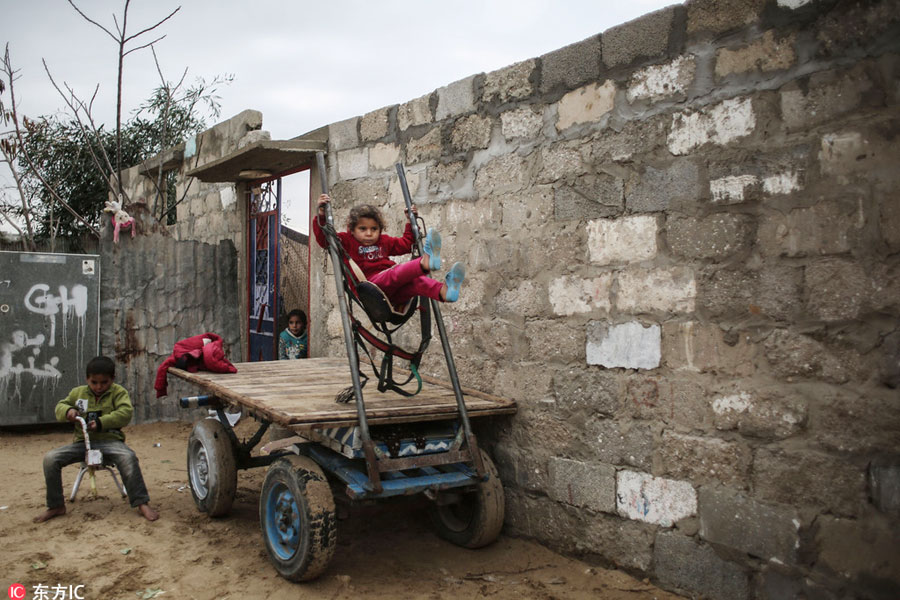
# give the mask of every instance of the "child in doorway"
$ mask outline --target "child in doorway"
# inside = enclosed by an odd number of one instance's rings
[[[299,309],[294,309],[288,313],[288,321],[287,328],[282,331],[279,337],[279,345],[278,360],[295,359],[302,359],[308,357],[307,317],[304,311]]]
[[[384,220],[378,208],[370,205],[361,205],[351,209],[347,222],[347,231],[337,234],[348,257],[358,264],[367,280],[380,288],[395,306],[401,306],[414,297],[421,296],[446,302],[458,301],[461,285],[465,277],[465,266],[459,262],[455,263],[448,272],[443,283],[427,276],[430,272],[441,269],[440,251],[441,247],[440,235],[433,228],[429,229],[423,246],[424,252],[422,256],[408,262],[397,264],[388,257],[411,253],[414,240],[410,224],[406,224],[403,236],[398,238],[383,234],[385,227]],[[317,216],[313,221],[313,232],[320,247],[327,248],[327,240],[321,228],[324,222],[329,196],[323,193],[319,198]],[[417,215],[416,207],[412,205],[413,214]]]
[[[52,450],[44,456],[43,465],[46,487],[47,510],[34,518],[33,522],[43,522],[66,513],[62,484],[61,469],[65,466],[85,460],[86,448],[82,426],[76,419],[80,411],[77,407],[80,403],[87,423],[92,449],[100,450],[105,460],[115,464],[121,475],[132,507],[136,507],[143,517],[150,521],[156,521],[160,514],[149,505],[149,497],[135,453],[124,442],[125,436],[121,429],[130,422],[134,410],[128,393],[122,386],[115,383],[115,364],[109,357],[99,356],[89,361],[86,367],[86,385],[74,388],[55,408],[57,421],[68,421],[75,424],[75,443]]]

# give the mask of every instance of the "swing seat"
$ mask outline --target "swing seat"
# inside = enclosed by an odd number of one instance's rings
[[[413,298],[398,310],[393,306],[383,291],[376,285],[367,281],[361,281],[356,288],[359,298],[367,315],[375,322],[387,322],[397,326],[406,322],[414,313],[418,305],[417,298]]]
[[[413,298],[401,307],[395,307],[381,288],[367,280],[361,269],[353,259],[348,259],[350,269],[356,281],[355,292],[364,310],[371,320],[376,323],[389,323],[393,325],[402,325],[413,315],[418,305],[418,298]]]

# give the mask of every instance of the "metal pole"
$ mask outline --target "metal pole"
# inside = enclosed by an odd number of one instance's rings
[[[349,310],[344,292],[341,273],[342,260],[334,244],[333,240],[329,240],[329,250],[335,277],[336,290],[343,328],[358,416],[360,435],[366,457],[370,481],[376,493],[380,493],[382,489],[379,472],[375,463],[376,459],[374,449],[374,445],[371,440],[365,412],[362,389],[359,372],[359,361],[349,316]],[[317,152],[316,157],[321,186],[321,193],[328,194],[328,183],[323,152]],[[330,203],[326,207],[326,221],[333,229],[334,225],[332,211]],[[314,218],[319,219],[318,212]]]
[[[484,468],[466,409],[463,396],[449,342],[438,301],[430,298],[430,303],[438,329],[451,383],[457,402],[460,419],[467,442],[472,455],[473,462],[479,477],[484,477]],[[397,163],[396,167],[404,199],[420,255],[423,253],[422,240],[412,213],[412,203],[402,163]]]

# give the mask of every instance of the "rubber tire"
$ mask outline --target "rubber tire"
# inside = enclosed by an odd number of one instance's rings
[[[499,535],[504,521],[505,505],[505,497],[496,466],[485,452],[481,451],[482,458],[485,469],[490,476],[487,481],[479,483],[476,490],[464,493],[459,503],[443,505],[436,502],[431,505],[429,514],[438,536],[457,545],[468,548],[480,548],[493,542]]]
[[[303,456],[287,456],[276,461],[269,467],[260,493],[259,514],[261,531],[270,560],[280,575],[293,582],[309,581],[321,575],[330,563],[336,547],[336,520],[334,500],[330,486],[321,468],[311,458]],[[284,531],[280,526],[286,513],[291,522],[292,539],[285,541],[279,532]],[[285,503],[289,506],[288,510],[284,509]]]
[[[237,480],[237,472],[234,447],[223,424],[216,419],[206,418],[195,424],[188,441],[187,462],[189,485],[193,499],[199,510],[206,513],[211,517],[221,517],[229,514],[235,497]]]

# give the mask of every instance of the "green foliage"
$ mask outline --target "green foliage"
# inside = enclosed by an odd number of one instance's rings
[[[99,228],[103,208],[109,192],[108,178],[111,171],[103,154],[115,164],[116,138],[114,127],[108,130],[102,125],[94,132],[84,130],[75,117],[63,118],[53,116],[34,120],[24,119],[25,146],[36,167],[60,197],[94,227]],[[140,163],[208,128],[207,119],[219,117],[220,100],[216,93],[218,85],[232,81],[230,77],[216,77],[211,83],[201,79],[182,93],[173,92],[173,85],[159,86],[121,128],[121,151],[123,168]],[[27,193],[32,199],[36,240],[51,238],[54,229],[57,236],[80,236],[88,229],[54,200],[49,190],[31,173],[20,153],[18,160]],[[172,206],[174,187],[163,178],[163,196],[170,196],[159,205]]]

